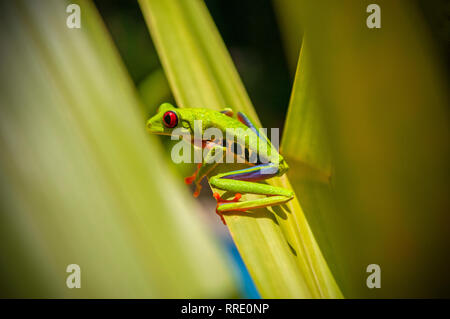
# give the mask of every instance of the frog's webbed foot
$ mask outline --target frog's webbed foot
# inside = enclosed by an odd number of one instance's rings
[[[212,187],[237,194],[233,200],[225,200],[221,198],[219,194],[215,193],[214,196],[217,200],[216,213],[222,217],[222,214],[228,212],[244,212],[256,209],[284,204],[293,198],[294,194],[291,190],[278,187],[263,183],[256,183],[255,181],[267,179],[278,175],[278,165],[272,163],[268,163],[240,170],[228,172],[216,175],[208,179]],[[261,195],[265,195],[265,197],[261,197],[254,199],[243,201],[239,201],[240,197],[240,192]]]
[[[216,214],[219,215],[224,225],[226,225],[226,223],[222,213],[218,210],[220,205],[226,203],[237,202],[241,199],[242,195],[240,193],[236,193],[233,199],[229,200],[223,199],[218,192],[214,192],[213,195],[217,202],[216,209]]]
[[[193,183],[196,179],[199,171],[202,166],[202,163],[198,163],[200,164],[197,164],[197,168],[195,172],[192,175],[185,178],[185,183],[189,185]],[[196,189],[193,194],[194,197],[198,197],[202,188],[198,180],[196,183]]]
[[[200,164],[197,164],[197,168],[195,172],[191,175],[185,178],[185,183],[189,185],[193,183],[198,173],[198,172],[202,165],[202,163],[198,163]]]

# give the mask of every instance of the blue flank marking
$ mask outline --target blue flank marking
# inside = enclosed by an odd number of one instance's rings
[[[278,166],[271,163],[259,165],[253,167],[239,170],[232,172],[232,174],[220,177],[226,179],[241,180],[254,181],[263,179],[267,179],[274,176],[278,173]]]
[[[224,176],[223,178],[231,179],[236,180],[247,180],[251,181],[252,180],[257,180],[260,176],[261,178],[261,172],[258,170],[254,170],[254,171],[239,173],[234,174],[232,175]]]
[[[257,134],[258,137],[268,142],[266,138],[260,134],[259,130],[256,128],[248,118],[247,116],[240,112],[238,112],[237,115],[238,115],[238,119],[244,124]]]

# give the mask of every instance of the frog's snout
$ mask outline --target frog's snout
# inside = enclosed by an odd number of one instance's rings
[[[153,133],[155,133],[160,130],[158,130],[158,125],[155,125],[154,121],[151,120],[153,119],[149,119],[146,123],[146,128],[148,132]]]
[[[164,128],[158,120],[158,118],[151,118],[147,121],[146,126],[146,128],[148,132],[156,134],[163,134],[165,130],[164,129]]]

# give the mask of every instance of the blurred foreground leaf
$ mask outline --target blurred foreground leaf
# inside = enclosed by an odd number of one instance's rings
[[[1,47],[0,124],[1,219],[1,276],[3,297],[74,297],[117,298],[230,297],[234,290],[227,261],[221,253],[214,238],[204,226],[197,212],[199,208],[167,168],[162,150],[154,138],[147,135],[136,92],[108,36],[96,10],[89,1],[80,1],[82,29],[66,28],[66,2],[56,1],[18,1],[1,3],[2,26],[0,36],[5,45]],[[81,266],[81,289],[67,289],[66,284],[66,266],[73,263]]]
[[[448,294],[449,277],[447,269],[450,258],[448,201],[450,152],[449,145],[448,75],[441,72],[444,68],[415,2],[405,1],[378,1],[381,11],[381,29],[367,29],[366,24],[368,1],[331,1],[323,2],[297,1],[297,19],[301,21],[305,34],[305,41],[298,67],[282,148],[290,163],[298,168],[290,170],[288,174],[296,191],[302,194],[299,199],[316,237],[345,296],[352,297],[441,297]],[[381,268],[381,289],[368,289],[366,284],[368,264],[378,264]]]

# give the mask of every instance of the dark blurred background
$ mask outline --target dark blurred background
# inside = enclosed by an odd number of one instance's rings
[[[264,127],[278,127],[282,131],[288,105],[291,88],[290,72],[287,64],[273,5],[271,1],[239,1],[235,0],[229,1],[207,0],[206,4],[224,40],[253,103],[259,114]],[[161,67],[146,25],[136,1],[109,1],[101,0],[95,2],[99,11],[103,18],[134,81],[138,86],[147,76]],[[157,105],[147,105],[149,115],[153,113]]]

